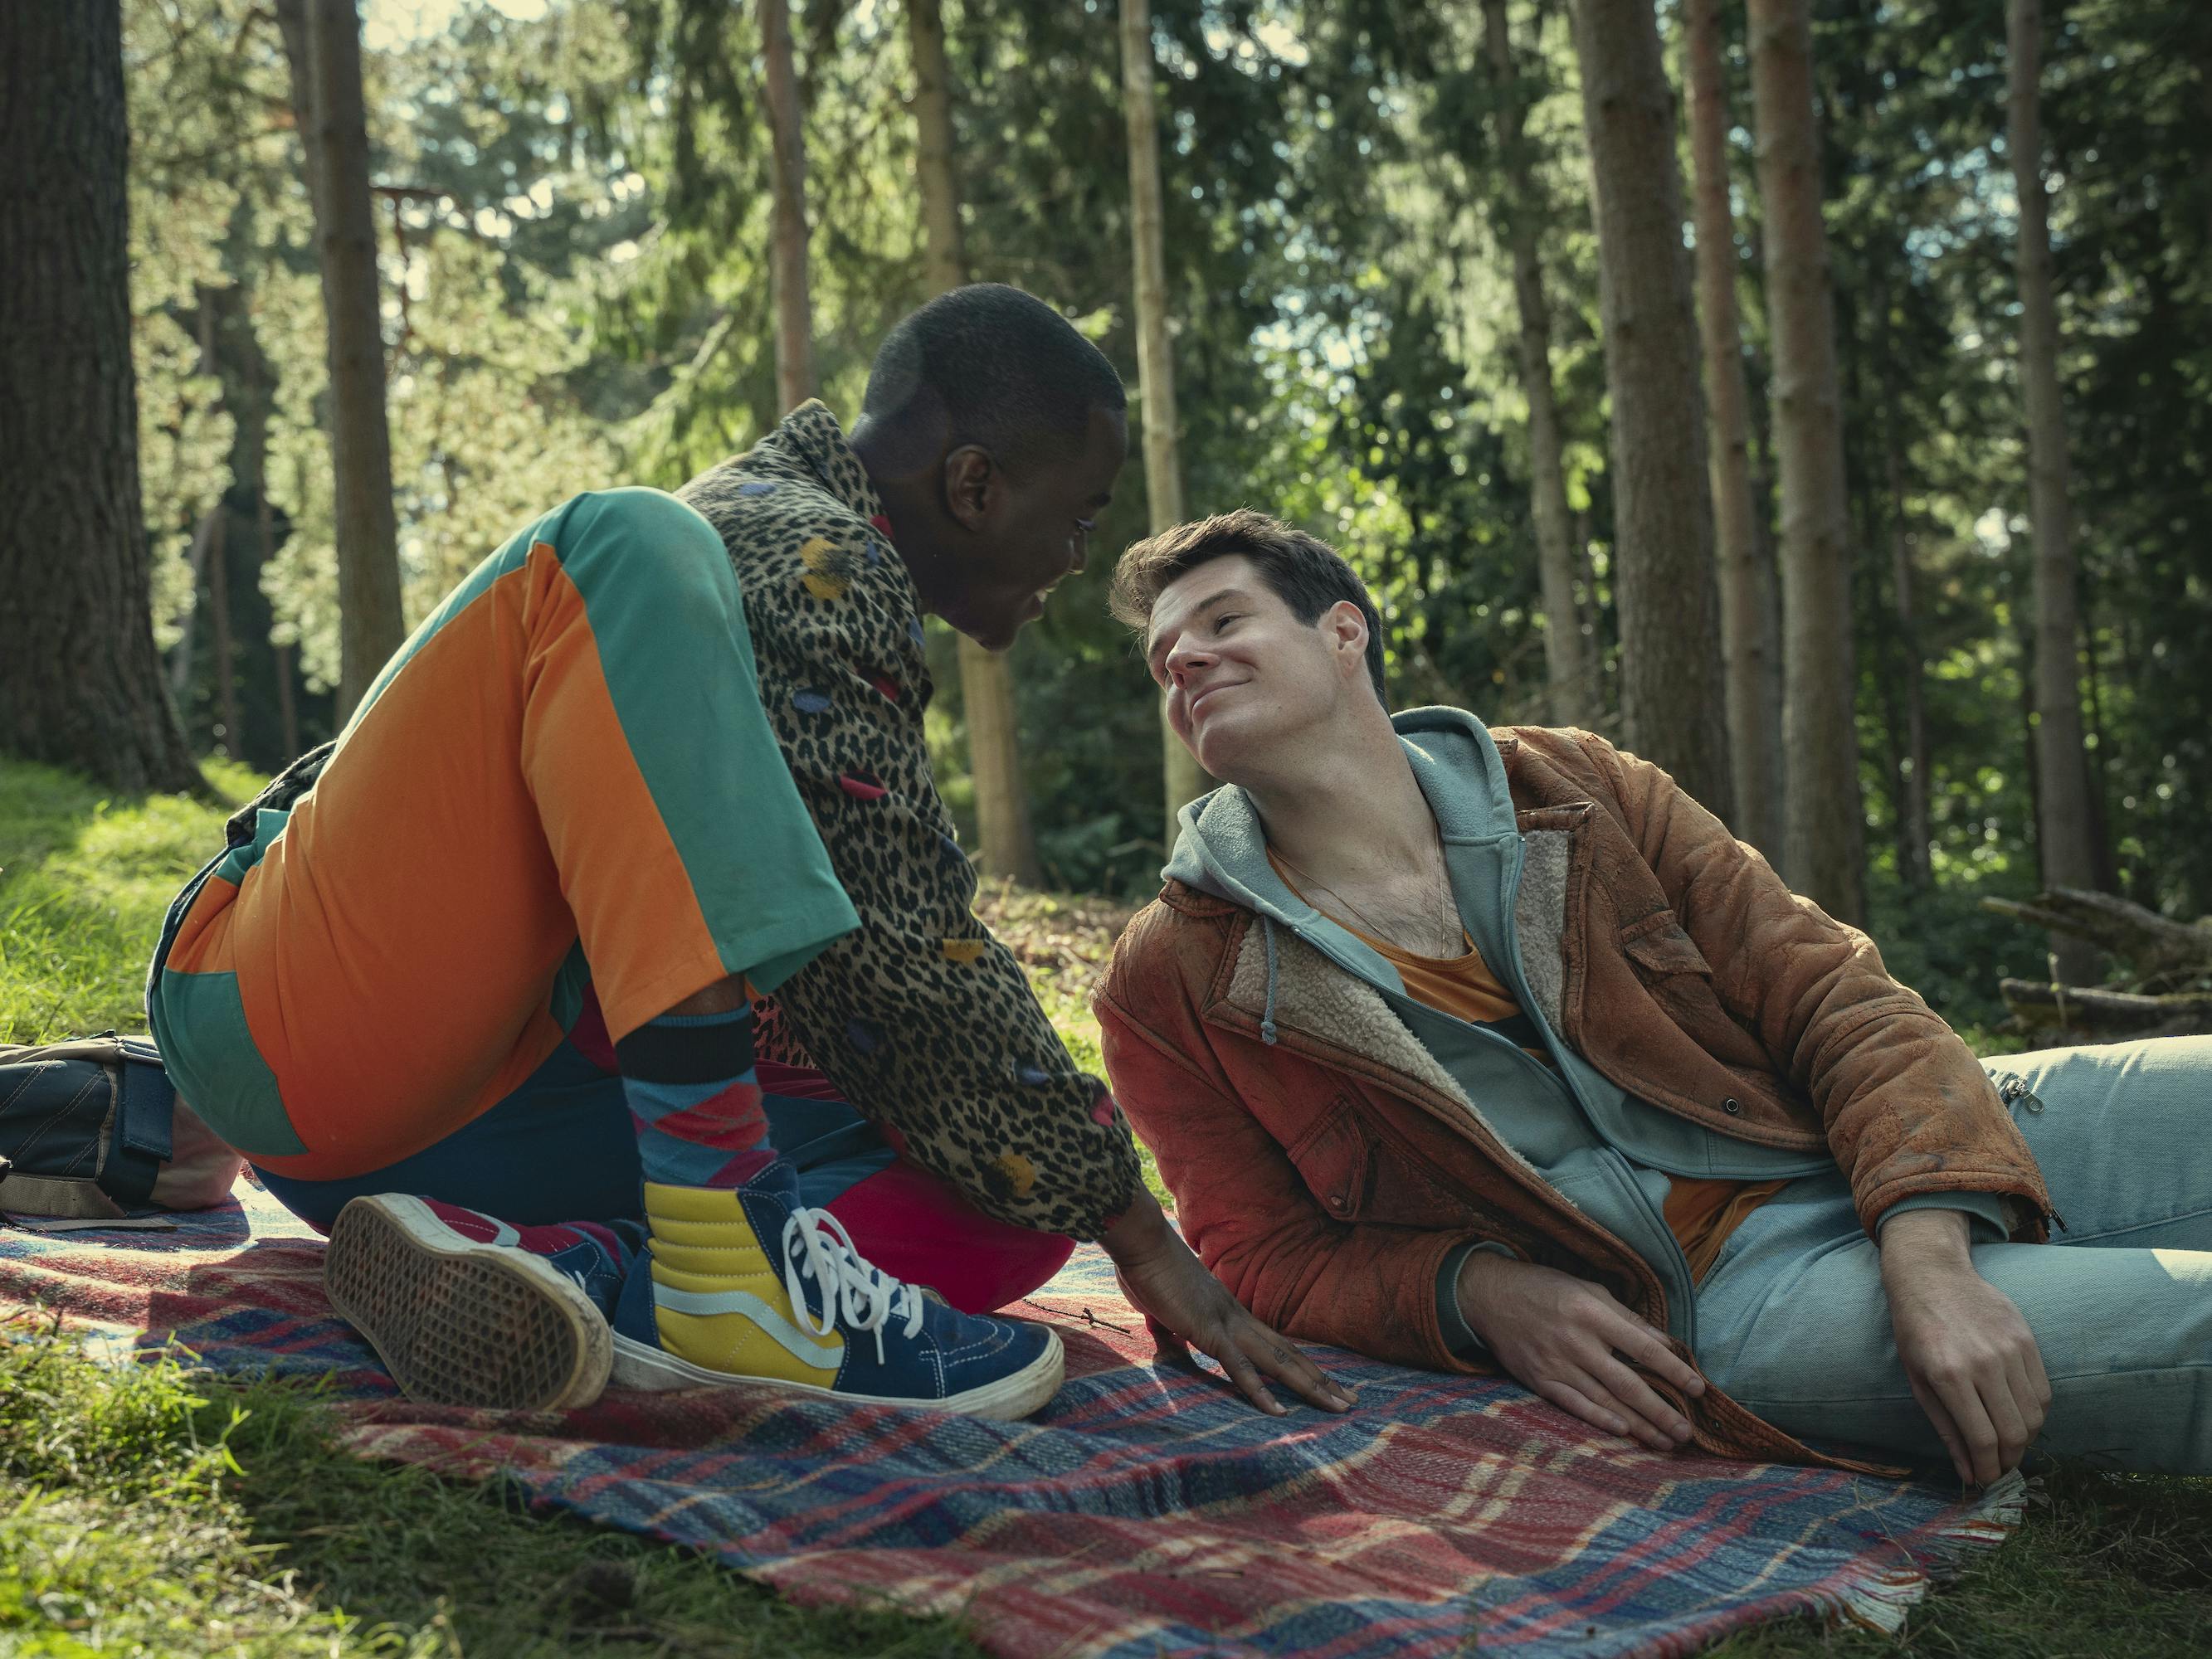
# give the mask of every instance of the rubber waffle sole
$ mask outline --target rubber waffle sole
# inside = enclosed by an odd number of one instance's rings
[[[595,1401],[605,1386],[612,1358],[611,1332],[582,1290],[540,1258],[517,1249],[477,1243],[450,1232],[418,1199],[381,1194],[349,1201],[332,1227],[324,1268],[326,1292],[333,1308],[372,1345],[404,1395],[419,1402],[521,1411],[574,1408]]]

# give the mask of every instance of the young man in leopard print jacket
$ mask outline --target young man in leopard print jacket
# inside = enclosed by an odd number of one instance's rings
[[[1051,1397],[1064,1363],[1051,1332],[984,1316],[1042,1284],[1080,1237],[1102,1239],[1147,1315],[1220,1360],[1256,1403],[1279,1411],[1261,1372],[1334,1409],[1348,1403],[1317,1370],[1238,1305],[1179,1240],[1142,1184],[1128,1128],[1109,1092],[1069,1060],[1010,954],[972,915],[975,879],[929,774],[924,614],[1002,649],[1073,570],[1126,457],[1124,392],[1108,362],[1050,307],[1012,289],[981,285],[939,296],[886,338],[851,438],[819,402],[673,497],[642,489],[581,495],[524,530],[447,598],[386,668],[330,754],[278,781],[173,907],[149,988],[149,1011],[179,1090],[296,1212],[332,1231],[325,1273],[333,1299],[416,1397],[530,1408],[585,1403],[607,1382],[653,1389],[764,1381],[833,1396],[1018,1417]]]

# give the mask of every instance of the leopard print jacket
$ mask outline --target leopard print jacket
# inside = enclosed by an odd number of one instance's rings
[[[924,732],[924,711],[933,694],[916,595],[872,483],[831,412],[817,400],[803,405],[751,450],[701,475],[679,494],[720,532],[738,571],[767,718],[861,924],[778,988],[763,1037],[780,1027],[904,1155],[951,1182],[985,1212],[1024,1228],[1097,1237],[1133,1200],[1139,1174],[1129,1129],[1106,1085],[1079,1070],[1054,1032],[1014,957],[972,914],[977,879],[934,786]]]

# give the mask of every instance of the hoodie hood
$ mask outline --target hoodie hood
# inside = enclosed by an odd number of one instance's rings
[[[1180,834],[1163,876],[1256,913],[1267,930],[1267,945],[1273,952],[1273,928],[1285,926],[1347,970],[1372,983],[1403,991],[1398,973],[1379,953],[1302,899],[1277,875],[1267,860],[1266,830],[1248,794],[1237,785],[1224,785],[1185,805],[1179,813]],[[1431,706],[1394,714],[1391,723],[1431,812],[1447,852],[1519,839],[1504,764],[1486,727],[1470,713]]]

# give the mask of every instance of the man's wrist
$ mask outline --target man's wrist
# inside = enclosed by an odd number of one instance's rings
[[[1919,1208],[1887,1218],[1881,1228],[1879,1243],[1881,1258],[1885,1269],[1896,1266],[1917,1265],[1971,1268],[1972,1218],[1963,1211],[1943,1208]]]
[[[1488,1346],[1488,1340],[1482,1331],[1480,1315],[1484,1288],[1504,1265],[1516,1259],[1501,1248],[1477,1248],[1471,1249],[1460,1264],[1455,1283],[1455,1300],[1461,1321],[1479,1341]]]
[[[1098,1243],[1116,1262],[1144,1258],[1156,1251],[1175,1234],[1156,1198],[1140,1183],[1136,1187],[1129,1206],[1102,1235]]]

